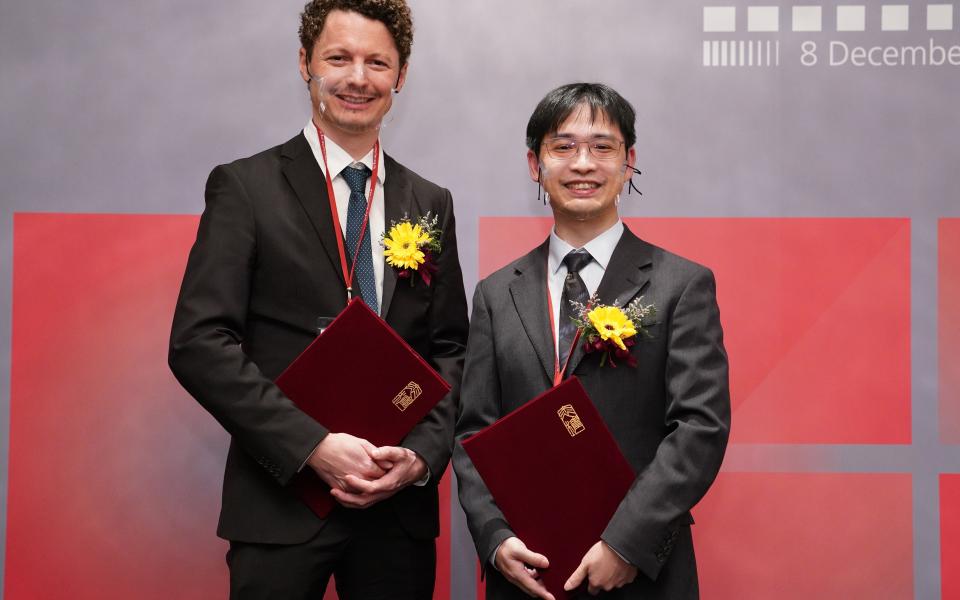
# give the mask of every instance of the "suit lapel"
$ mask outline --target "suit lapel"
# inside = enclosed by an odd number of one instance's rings
[[[320,240],[338,278],[344,285],[344,295],[346,286],[342,273],[338,247],[330,209],[324,174],[318,164],[305,138],[302,133],[286,143],[281,150],[282,156],[288,159],[282,170]]]
[[[510,284],[509,289],[521,323],[531,343],[548,378],[552,381],[555,364],[555,349],[546,299],[546,269],[549,239],[540,246],[528,254],[516,267],[517,277]]]
[[[649,268],[652,264],[652,247],[635,236],[625,225],[624,231],[611,257],[597,290],[598,300],[601,304],[614,305],[623,308],[640,292],[650,279]],[[572,355],[566,374],[572,374],[584,356],[583,344],[579,342]]]
[[[414,215],[412,208],[413,200],[412,187],[404,169],[390,157],[385,154],[384,211],[385,220],[384,227],[385,232],[389,232],[392,223],[398,222],[405,216],[415,220],[420,215]],[[389,310],[397,284],[397,277],[396,270],[388,264],[384,257],[383,291],[381,305],[381,316],[385,321],[389,314]]]

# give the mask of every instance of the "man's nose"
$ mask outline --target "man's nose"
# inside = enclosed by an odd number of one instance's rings
[[[582,171],[591,170],[595,168],[594,158],[589,149],[589,145],[585,143],[582,143],[578,145],[575,156],[570,159],[571,160],[570,167],[575,170]]]
[[[360,59],[353,61],[348,74],[348,81],[352,83],[363,83],[366,79],[366,74],[364,62]]]

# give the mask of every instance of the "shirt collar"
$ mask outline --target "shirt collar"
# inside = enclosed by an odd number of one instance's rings
[[[607,230],[586,243],[583,247],[601,267],[605,271],[615,249],[622,235],[624,228],[623,221],[619,220]],[[563,258],[575,248],[557,236],[554,226],[551,230],[549,245],[549,269],[551,274],[555,274],[563,263]]]
[[[343,169],[357,162],[361,163],[372,171],[373,163],[373,148],[360,161],[354,161],[351,156],[328,136],[325,136],[325,143],[327,154],[327,162],[330,168],[332,179],[340,175]],[[304,128],[303,132],[318,164],[322,171],[324,168],[323,155],[320,147],[319,138],[316,127],[311,119]],[[384,166],[384,154],[381,144],[379,155],[378,181],[381,186],[385,183],[386,170]]]

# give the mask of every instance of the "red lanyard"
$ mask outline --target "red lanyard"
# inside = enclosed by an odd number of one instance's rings
[[[549,319],[553,341],[554,349],[554,367],[553,386],[560,385],[576,346],[582,334],[582,330],[578,328],[573,339],[562,368],[559,363],[559,342],[557,338],[556,326],[554,320],[552,299],[549,284],[549,264],[548,262],[546,293],[548,308]],[[589,310],[591,304],[587,303],[586,309]]]
[[[339,219],[330,170],[327,164],[327,156],[325,142],[325,137],[321,129],[314,123],[318,135],[324,166],[327,189],[327,193],[332,215],[342,272],[345,281],[348,304],[352,297],[352,282],[358,255],[363,238],[368,225],[369,217],[373,201],[379,166],[379,156],[380,148],[378,139],[373,148],[373,164],[370,182],[370,190],[361,230],[356,246],[352,255],[354,259],[352,264],[348,270],[343,234]]]

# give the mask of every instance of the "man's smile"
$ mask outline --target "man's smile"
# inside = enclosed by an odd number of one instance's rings
[[[372,95],[367,95],[351,93],[338,93],[334,95],[343,103],[349,107],[356,107],[360,108],[374,101],[376,97]]]
[[[563,184],[565,188],[571,192],[575,196],[589,196],[602,187],[602,184],[598,182],[589,180],[573,180]]]

